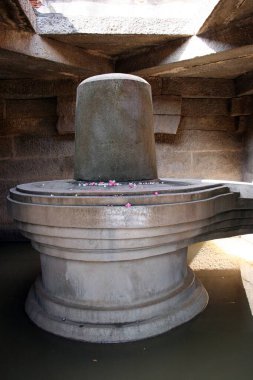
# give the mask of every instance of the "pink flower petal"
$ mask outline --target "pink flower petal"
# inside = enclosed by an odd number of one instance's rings
[[[129,207],[133,206],[129,203],[125,204],[126,209],[127,208],[131,208]]]
[[[116,186],[116,181],[114,180],[109,180],[108,182],[109,186]]]

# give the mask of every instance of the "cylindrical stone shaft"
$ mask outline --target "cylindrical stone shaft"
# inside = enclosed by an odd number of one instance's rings
[[[124,74],[105,74],[86,79],[78,86],[77,95],[76,120],[75,159],[75,180],[106,181],[113,179],[118,181],[147,180],[156,179],[157,175],[153,121],[153,115],[151,91],[150,85],[144,80],[136,76]]]

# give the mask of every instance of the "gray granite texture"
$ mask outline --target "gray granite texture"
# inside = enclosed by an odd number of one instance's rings
[[[141,78],[135,76],[123,74],[107,74],[89,78],[83,81],[78,87],[77,93],[76,122],[75,175],[75,179],[88,180],[100,180],[104,181],[114,179],[118,181],[141,180],[157,178],[152,106],[151,89],[149,84]]]

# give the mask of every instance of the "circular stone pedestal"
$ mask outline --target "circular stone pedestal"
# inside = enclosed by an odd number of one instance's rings
[[[207,293],[186,264],[187,245],[197,240],[219,221],[219,216],[232,208],[237,196],[229,191],[227,187],[218,184],[210,185],[165,181],[121,183],[114,182],[54,181],[20,185],[10,191],[9,206],[12,215],[23,234],[31,240],[33,245],[40,253],[42,274],[31,289],[26,304],[26,310],[31,319],[39,326],[52,333],[79,340],[94,342],[127,342],[153,336],[166,331],[189,320],[205,308],[208,300]]]

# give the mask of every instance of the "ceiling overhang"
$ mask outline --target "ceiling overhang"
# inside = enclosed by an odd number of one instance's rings
[[[1,4],[0,66],[2,78],[43,78],[47,79],[80,78],[113,71],[133,73],[142,76],[169,76],[223,78],[235,78],[253,71],[253,0],[194,0],[148,1],[142,2],[128,0],[114,1],[93,0],[88,1],[74,0],[46,0],[47,8],[35,0],[7,0]],[[100,11],[94,15],[96,9]]]

